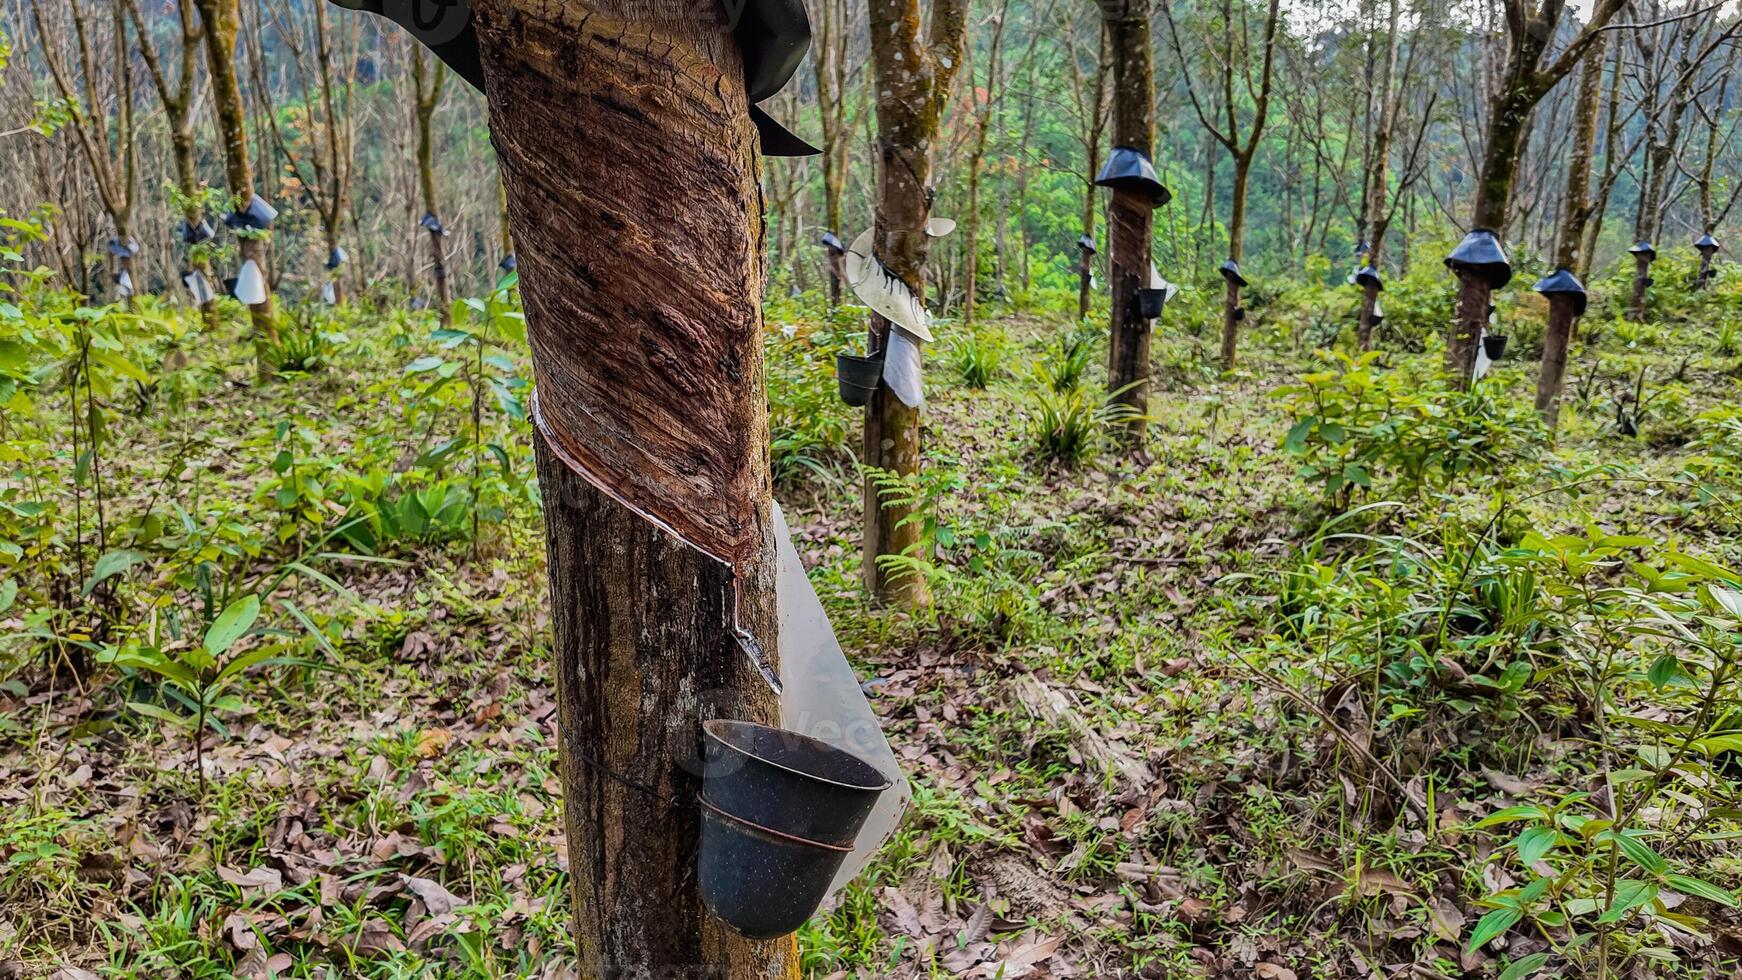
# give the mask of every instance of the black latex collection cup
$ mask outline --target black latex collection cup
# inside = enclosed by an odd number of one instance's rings
[[[713,720],[704,723],[702,826],[698,873],[700,894],[706,906],[733,928],[750,938],[769,939],[795,932],[814,913],[880,796],[893,784],[889,778],[861,758],[808,736],[747,722]]]

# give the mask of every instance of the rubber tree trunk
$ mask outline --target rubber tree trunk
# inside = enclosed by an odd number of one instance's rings
[[[1377,283],[1367,283],[1364,288],[1358,324],[1358,345],[1360,350],[1365,351],[1371,349],[1375,323],[1375,316],[1380,289]],[[1379,251],[1376,245],[1369,260],[1371,264]]]
[[[778,699],[732,639],[734,579],[742,623],[771,654],[777,647],[765,379],[761,345],[762,221],[758,157],[735,42],[714,24],[651,0],[473,0],[486,76],[492,135],[507,189],[539,391],[539,471],[545,504],[567,841],[581,976],[781,980],[799,975],[794,941],[753,942],[730,932],[703,909],[696,891],[699,723],[712,716],[775,722]],[[735,571],[620,502],[638,494],[674,502],[709,475],[721,477],[739,539]],[[589,418],[628,427],[635,439],[579,439]],[[698,540],[679,509],[665,523]],[[691,431],[658,423],[676,415]]]
[[[178,191],[187,202],[197,201],[200,184],[195,158],[194,136],[190,125],[183,126],[171,124],[170,141]],[[211,270],[203,247],[195,246],[189,252],[188,271],[197,272],[211,280]],[[215,330],[219,324],[218,304],[216,298],[198,305],[207,329]],[[195,203],[190,203],[183,209],[183,218],[190,227],[198,227],[201,222],[207,220],[203,207]]]
[[[1079,249],[1080,254],[1078,318],[1079,322],[1086,320],[1091,304],[1091,291],[1093,275],[1093,253],[1086,249]]]
[[[1636,322],[1642,322],[1645,318],[1645,303],[1647,290],[1650,284],[1651,257],[1643,254],[1634,255],[1635,267],[1630,302],[1629,318]]]
[[[256,193],[248,144],[244,103],[235,66],[235,52],[240,23],[239,0],[194,0],[202,18],[210,80],[225,160],[228,189],[237,207],[245,207]],[[266,285],[266,300],[249,308],[254,339],[277,343],[278,339],[265,238],[252,235],[240,239],[238,265],[253,260],[259,268]]]
[[[923,301],[927,293],[928,238],[924,230],[931,214],[931,150],[939,135],[942,110],[954,73],[961,61],[966,9],[959,0],[934,0],[929,47],[920,38],[921,15],[918,0],[871,0],[868,6],[874,74],[879,162],[877,179],[875,252],[888,269]],[[920,522],[911,519],[913,508],[881,499],[876,481],[867,475],[863,487],[862,579],[868,591],[884,601],[906,605],[923,605],[930,600],[924,580],[917,575],[892,573],[878,559],[913,552],[922,542]],[[867,405],[860,457],[864,465],[907,477],[918,473],[920,465],[920,412],[899,400],[886,384],[879,384]],[[869,350],[883,351],[892,325],[874,314],[869,323]]]
[[[1151,324],[1139,311],[1138,290],[1147,286],[1152,254],[1154,202],[1126,189],[1114,190],[1109,207],[1109,279],[1111,306],[1109,341],[1108,386],[1111,401],[1130,407],[1135,413],[1122,434],[1128,447],[1141,449],[1147,427],[1150,368]],[[1149,20],[1151,0],[1120,0],[1102,5],[1113,75],[1113,143],[1152,153],[1155,137],[1153,64]]]
[[[1605,60],[1605,40],[1599,38],[1586,55],[1575,106],[1574,128],[1560,227],[1557,233],[1556,266],[1576,271],[1584,265],[1580,251],[1593,209],[1590,191],[1599,115],[1602,107],[1602,83]],[[1549,316],[1545,334],[1535,405],[1553,441],[1557,432],[1571,342],[1578,328],[1574,297],[1557,293],[1549,297]]]
[[[1703,290],[1708,286],[1713,274],[1713,263],[1714,253],[1710,250],[1701,252],[1697,275],[1694,286],[1695,290]],[[1713,234],[1712,229],[1706,227],[1703,232],[1708,235]]]
[[[415,112],[418,140],[416,151],[419,171],[419,182],[425,213],[439,216],[433,157],[433,115],[442,98],[447,71],[441,63],[435,62],[432,69],[426,66],[422,48],[414,48],[412,66],[416,96]],[[451,297],[446,262],[445,234],[432,229],[428,233],[431,258],[431,272],[434,283],[439,320],[444,327],[451,325]]]
[[[1539,95],[1528,79],[1514,75],[1492,101],[1477,191],[1472,227],[1492,229],[1503,241],[1516,169],[1527,143],[1529,118]],[[1487,320],[1492,288],[1478,277],[1461,273],[1456,319],[1448,332],[1445,354],[1445,369],[1467,384],[1473,375],[1477,348]]]
[[[1252,158],[1249,154],[1235,156],[1235,168],[1229,224],[1229,259],[1237,263],[1242,258],[1250,171]],[[1237,364],[1237,352],[1241,319],[1240,286],[1230,277],[1225,285],[1224,319],[1220,357],[1223,372],[1233,371]]]

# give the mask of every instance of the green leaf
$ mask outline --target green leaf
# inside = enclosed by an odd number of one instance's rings
[[[1539,827],[1528,828],[1514,842],[1521,863],[1527,868],[1531,867],[1552,851],[1559,839],[1559,832],[1551,827]]]
[[[194,721],[159,706],[141,702],[127,702],[129,708],[137,713],[153,719],[167,723],[184,730],[192,729]]]
[[[9,578],[0,582],[0,613],[4,613],[9,610],[15,601],[19,588],[16,580]]]
[[[436,370],[447,363],[444,358],[437,356],[427,356],[413,361],[405,369],[404,373],[408,375],[424,373]]]
[[[1285,447],[1287,451],[1297,454],[1303,454],[1306,450],[1306,439],[1318,422],[1318,418],[1314,416],[1307,416],[1296,423],[1290,430],[1285,439]]]
[[[82,595],[89,596],[96,586],[106,579],[123,573],[133,566],[145,560],[146,556],[141,552],[129,549],[119,549],[104,553],[96,562],[91,575],[83,586]]]
[[[1477,924],[1466,947],[1466,952],[1473,952],[1510,929],[1522,919],[1522,912],[1514,908],[1499,908],[1487,913]]]
[[[1510,965],[1498,976],[1496,980],[1523,980],[1539,971],[1548,961],[1550,954],[1546,952],[1539,952],[1525,957],[1514,962]]]
[[[257,596],[249,595],[229,605],[205,633],[203,646],[213,657],[221,657],[252,627],[260,612],[260,602]]]
[[[1672,653],[1666,653],[1655,659],[1648,672],[1648,680],[1656,687],[1661,689],[1667,686],[1683,673],[1678,658]]]
[[[1646,871],[1655,875],[1662,875],[1668,872],[1668,863],[1650,847],[1636,838],[1623,833],[1619,835],[1607,831],[1595,838],[1600,842],[1614,841],[1623,855]]]
[[[1643,905],[1655,898],[1659,887],[1654,883],[1641,880],[1630,879],[1616,883],[1613,901],[1598,919],[1598,924],[1609,924],[1621,921],[1633,909]]]
[[[1540,806],[1525,805],[1506,808],[1498,811],[1476,824],[1477,829],[1517,822],[1532,822],[1547,823],[1550,818],[1549,813]]]
[[[1727,907],[1734,907],[1739,903],[1733,893],[1716,885],[1688,876],[1671,873],[1664,876],[1665,883],[1678,892],[1705,899]]]

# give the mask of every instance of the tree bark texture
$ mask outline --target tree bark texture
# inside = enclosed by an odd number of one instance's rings
[[[756,145],[735,41],[722,27],[648,0],[475,0],[494,142],[503,169],[538,384],[539,469],[546,510],[566,821],[581,975],[591,977],[797,978],[794,941],[753,942],[731,932],[704,911],[695,889],[699,724],[712,716],[777,723],[778,698],[733,638],[735,618],[771,656],[776,649],[775,566],[761,323],[763,225]]]
[[[1575,271],[1585,264],[1580,252],[1592,208],[1590,189],[1599,115],[1601,111],[1605,57],[1604,40],[1600,38],[1586,55],[1575,107],[1574,129],[1555,257],[1555,266]],[[1576,330],[1575,300],[1569,295],[1554,295],[1549,298],[1549,316],[1545,333],[1535,406],[1552,438],[1558,430],[1559,413],[1564,391],[1570,345]]]
[[[194,0],[201,15],[212,91],[225,158],[228,189],[236,207],[246,207],[256,192],[247,137],[245,108],[235,64],[235,52],[240,23],[239,0]],[[240,238],[238,265],[252,259],[259,267],[266,285],[266,300],[250,307],[253,336],[274,343],[278,341],[265,239],[258,234]]]
[[[553,449],[609,493],[728,565],[755,550],[754,504],[769,480],[761,346],[761,195],[755,159],[743,147],[753,137],[733,39],[712,25],[662,20],[656,0],[589,4],[574,0],[490,0],[479,5],[493,133],[508,189],[539,391],[541,420]]]
[[[1108,374],[1109,400],[1130,407],[1134,413],[1122,436],[1129,448],[1142,448],[1147,422],[1150,376],[1151,324],[1140,312],[1137,290],[1147,286],[1152,257],[1154,202],[1132,191],[1123,189],[1112,191],[1109,209],[1109,281],[1111,305]],[[1112,138],[1115,145],[1132,146],[1152,155],[1155,141],[1154,90],[1149,0],[1122,0],[1102,6],[1112,67]]]
[[[931,212],[931,151],[939,133],[943,105],[962,56],[966,12],[961,0],[936,0],[932,12],[929,45],[921,45],[919,0],[871,0],[868,9],[876,90],[877,133],[880,162],[877,180],[875,252],[887,268],[924,301],[929,243],[925,230]],[[924,581],[915,575],[893,575],[878,562],[880,556],[905,554],[921,542],[921,529],[909,506],[889,505],[880,498],[875,480],[867,476],[864,485],[863,579],[866,589],[882,600],[914,606],[929,601]],[[867,405],[860,460],[867,466],[911,477],[920,470],[920,411],[901,402],[886,384],[880,384]],[[871,350],[883,351],[891,324],[874,314],[869,327]]]

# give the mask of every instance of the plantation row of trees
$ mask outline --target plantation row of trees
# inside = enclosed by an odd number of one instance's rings
[[[1145,6],[1156,127],[1155,168],[1176,201],[1154,221],[1157,263],[1175,280],[1202,278],[1233,257],[1249,278],[1343,274],[1363,242],[1398,268],[1444,256],[1443,241],[1473,226],[1503,224],[1508,248],[1550,262],[1570,211],[1588,214],[1580,233],[1584,262],[1614,263],[1641,238],[1681,248],[1734,215],[1737,191],[1735,11],[1690,0],[1604,0],[1582,22],[1561,0],[1439,3],[1393,0],[1293,4],[1195,0]],[[61,211],[48,263],[96,295],[114,285],[93,273],[110,236],[142,243],[131,262],[138,287],[170,292],[189,263],[179,246],[183,218],[228,211],[228,194],[257,191],[283,213],[263,259],[271,283],[318,295],[328,280],[349,291],[392,285],[436,296],[441,265],[466,287],[485,283],[511,249],[480,95],[462,86],[441,87],[446,70],[383,19],[336,16],[319,4],[258,5],[91,0],[52,4],[15,0],[0,133],[36,135],[0,143],[0,161],[15,178],[0,188],[0,206],[17,215],[47,200]],[[943,72],[930,186],[937,213],[958,219],[965,233],[937,246],[932,297],[970,320],[974,302],[1075,285],[1079,235],[1103,236],[1092,179],[1106,157],[1123,94],[1113,91],[1115,53],[1100,7],[1054,0],[993,0],[961,18],[961,59]],[[815,37],[807,66],[766,107],[824,151],[767,167],[773,287],[822,288],[831,275],[817,237],[830,230],[846,239],[872,221],[880,135],[870,2],[827,0],[811,11]],[[449,233],[436,254],[420,221],[428,213]],[[1587,180],[1583,203],[1569,208],[1568,177]],[[326,270],[337,247],[349,262]]]

